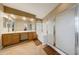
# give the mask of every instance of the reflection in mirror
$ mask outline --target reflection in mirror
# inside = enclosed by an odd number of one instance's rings
[[[35,32],[35,23],[36,22],[29,20],[33,18],[30,18],[22,16],[16,16],[15,23],[15,31],[27,31],[31,30],[29,31],[34,30]]]
[[[31,30],[35,31],[35,19],[22,16],[11,14],[7,14],[6,12],[5,17],[3,17],[4,19],[3,24],[4,28],[6,28],[8,32],[15,31],[27,31]]]
[[[14,31],[14,21],[10,16],[6,15],[6,18],[4,15],[3,20],[3,26],[8,32],[13,31]]]

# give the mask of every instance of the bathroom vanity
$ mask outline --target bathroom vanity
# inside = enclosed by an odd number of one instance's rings
[[[3,33],[2,36],[2,43],[3,47],[6,46],[18,43],[22,41],[23,40],[33,40],[37,38],[36,32],[32,31],[16,31],[18,32],[13,32]]]

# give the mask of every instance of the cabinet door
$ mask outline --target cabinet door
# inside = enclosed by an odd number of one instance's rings
[[[11,41],[11,44],[19,43],[20,42],[19,33],[14,33],[16,34],[11,34],[11,39],[12,37]]]
[[[35,32],[31,33],[34,35],[32,36],[34,40],[35,39],[36,39],[37,36]]]
[[[28,32],[26,33],[20,33],[20,40],[27,40],[28,38]]]
[[[11,43],[11,35],[7,34],[9,35],[5,34],[3,34],[2,37],[2,45],[5,46],[12,44]]]
[[[28,36],[29,34],[29,40],[33,40],[33,33],[31,32],[29,32]]]

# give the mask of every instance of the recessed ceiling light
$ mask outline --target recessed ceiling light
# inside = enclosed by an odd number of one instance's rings
[[[26,17],[22,17],[22,18],[25,22],[26,18]]]

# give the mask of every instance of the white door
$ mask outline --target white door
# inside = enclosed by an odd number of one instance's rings
[[[56,47],[60,49],[62,51],[68,54],[75,54],[75,23],[74,25],[75,19],[74,21],[75,17],[75,8],[74,8],[67,10],[63,12],[56,17],[56,25],[55,23],[56,29]]]

